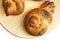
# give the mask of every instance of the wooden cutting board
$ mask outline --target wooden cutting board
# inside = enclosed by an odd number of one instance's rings
[[[24,27],[24,18],[28,11],[32,10],[32,9],[40,7],[42,3],[45,1],[35,2],[34,1],[29,1],[29,0],[27,0],[25,1],[25,9],[24,9],[24,12],[21,14],[16,16],[6,16],[2,5],[2,0],[0,0],[0,22],[3,28],[5,28],[7,31],[10,32],[11,34],[18,36],[18,37],[23,37],[23,38],[33,38],[37,36],[32,36],[32,35],[30,35],[26,31]],[[53,20],[51,24],[48,28],[47,32],[43,36],[51,32],[57,27],[57,25],[60,23],[60,3],[59,0],[52,0],[52,1],[54,1],[55,4],[55,10],[52,16],[53,16]],[[41,36],[38,36],[38,37],[41,37]],[[51,0],[50,0],[51,1]]]

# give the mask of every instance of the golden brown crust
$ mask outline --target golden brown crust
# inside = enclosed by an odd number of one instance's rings
[[[35,1],[43,1],[41,0],[32,0]]]
[[[24,10],[24,0],[3,0],[3,6],[6,13],[6,15],[17,15],[21,14]]]
[[[50,12],[51,15],[54,11],[54,7],[55,8],[54,2],[46,1],[41,5],[40,9],[43,9],[49,12]]]
[[[50,14],[50,12],[52,13],[51,10],[50,11],[45,10],[46,8],[44,8],[43,6],[41,8],[37,8],[30,11],[30,12],[28,12],[26,16],[24,21],[25,28],[29,34],[36,36],[43,35],[46,31],[50,23],[51,24],[52,21],[52,14]],[[49,4],[50,6],[51,4]],[[45,4],[44,4],[45,5]],[[49,6],[48,6],[49,7]],[[50,8],[49,9],[50,9]],[[54,10],[53,11],[54,11]]]

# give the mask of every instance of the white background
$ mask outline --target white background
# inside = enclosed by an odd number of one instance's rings
[[[57,25],[57,26],[52,32],[48,34],[43,37],[35,38],[32,39],[20,38],[13,35],[8,32],[0,25],[0,40],[60,40],[60,25]]]

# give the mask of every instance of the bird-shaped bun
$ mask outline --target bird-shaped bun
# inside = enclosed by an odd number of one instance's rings
[[[24,23],[26,31],[30,34],[34,36],[36,36],[43,35],[46,31],[49,25],[51,24],[52,20],[52,14],[54,11],[54,6],[55,8],[54,3],[55,2],[46,1],[40,6],[42,7],[38,8],[32,10],[28,12],[25,18]]]
[[[3,7],[5,11],[7,16],[10,15],[17,15],[21,14],[24,10],[24,0],[3,0],[2,4],[3,2]]]

